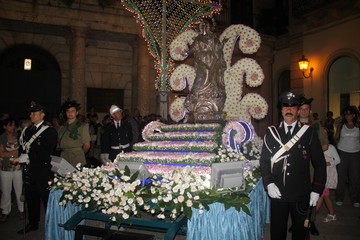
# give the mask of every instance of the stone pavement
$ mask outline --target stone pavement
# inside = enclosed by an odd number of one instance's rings
[[[347,197],[344,202],[343,206],[335,206],[335,210],[337,215],[337,220],[329,223],[323,223],[322,219],[326,216],[327,212],[324,205],[321,210],[317,215],[316,224],[321,235],[311,237],[312,240],[355,240],[360,239],[360,208],[353,207],[348,197]],[[29,240],[39,240],[44,239],[43,233],[44,231],[44,214],[42,214],[42,219],[39,230],[30,232],[24,236],[16,233],[23,225],[23,221],[19,219],[19,213],[15,210],[10,216],[8,221],[4,223],[0,223],[0,239],[13,240],[20,240],[24,239]],[[270,240],[269,233],[269,224],[267,224],[263,240]],[[175,238],[178,239],[186,239],[182,235]],[[291,240],[291,234],[289,233],[287,239]],[[90,238],[96,240],[95,236]],[[17,209],[15,205],[12,209]],[[155,234],[159,237],[159,234]],[[250,238],[245,240],[251,240]]]

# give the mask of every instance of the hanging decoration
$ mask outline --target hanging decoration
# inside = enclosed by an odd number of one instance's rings
[[[174,66],[174,64],[169,52],[169,47],[171,43],[178,35],[186,30],[193,24],[198,22],[204,17],[209,17],[216,13],[218,13],[222,8],[220,1],[204,0],[126,0],[121,0],[121,1],[127,10],[133,13],[137,21],[142,26],[142,33],[144,38],[148,44],[150,54],[155,58],[155,67],[158,75],[155,81],[155,88],[159,91],[168,91],[171,89],[169,79]]]

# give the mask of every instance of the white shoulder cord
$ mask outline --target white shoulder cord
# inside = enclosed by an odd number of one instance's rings
[[[24,151],[25,149],[26,153],[28,153],[30,149],[30,146],[33,142],[42,132],[46,130],[49,126],[45,125],[43,125],[30,139],[28,142],[24,142],[23,137],[24,134],[27,127],[24,128],[22,132],[19,140],[21,145]]]
[[[284,152],[285,152],[291,149],[295,143],[299,140],[304,133],[305,133],[309,126],[307,125],[303,125],[301,129],[297,132],[295,136],[294,136],[284,145],[276,135],[275,137],[275,133],[273,131],[274,128],[273,127],[269,127],[269,129],[271,133],[274,138],[281,146],[281,148],[275,153],[271,159],[271,170],[272,172],[273,164],[281,160],[287,156],[282,156]]]

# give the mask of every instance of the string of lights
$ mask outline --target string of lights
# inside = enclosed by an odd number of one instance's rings
[[[169,47],[171,43],[176,37],[179,34],[189,28],[194,24],[198,22],[205,17],[209,17],[219,12],[222,8],[219,1],[203,0],[121,0],[125,8],[133,14],[137,22],[142,28],[142,35],[147,42],[149,53],[155,58],[155,68],[157,71],[157,78],[155,81],[155,88],[159,91],[168,91],[171,89],[169,81],[171,73],[174,69],[174,64],[169,53]]]

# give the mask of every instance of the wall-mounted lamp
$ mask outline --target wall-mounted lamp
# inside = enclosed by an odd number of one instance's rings
[[[312,73],[314,69],[313,67],[310,68],[310,72],[308,76],[305,75],[306,70],[307,71],[309,64],[309,60],[303,55],[301,59],[298,61],[299,67],[299,68],[302,72],[304,77],[307,78],[308,78],[312,77]]]

